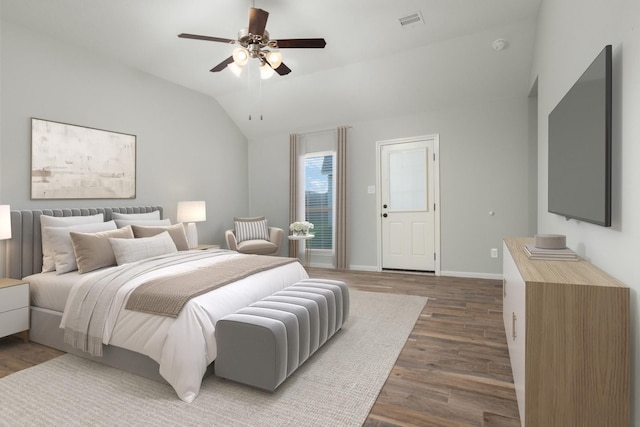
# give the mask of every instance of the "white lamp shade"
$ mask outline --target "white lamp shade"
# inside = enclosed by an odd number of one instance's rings
[[[282,54],[279,52],[272,52],[274,51],[270,52],[266,55],[266,59],[272,67],[274,69],[278,68],[281,65],[282,61]]]
[[[236,48],[233,52],[233,59],[235,63],[236,64],[240,67],[242,67],[247,64],[247,63],[249,59],[249,51],[243,48],[239,47],[240,48]]]
[[[275,71],[269,64],[265,63],[260,66],[260,75],[262,79],[268,79],[274,75]]]
[[[182,202],[178,202],[177,215],[177,221],[180,222],[186,222],[184,223],[206,221],[206,201],[184,201]]]
[[[227,65],[227,67],[236,77],[240,77],[240,76],[242,72],[242,68],[239,66],[234,62],[231,63]]]
[[[10,238],[12,237],[11,230],[10,205],[0,205],[0,240],[12,239]]]

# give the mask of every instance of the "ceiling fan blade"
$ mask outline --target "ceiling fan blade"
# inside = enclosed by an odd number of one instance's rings
[[[184,38],[202,40],[206,41],[210,41],[226,43],[232,44],[236,43],[236,40],[229,39],[209,36],[196,35],[192,34],[181,33],[177,37]]]
[[[279,67],[274,70],[281,76],[284,75],[289,74],[291,71],[292,70],[283,63],[281,63]]]
[[[226,68],[227,65],[233,62],[234,62],[233,56],[231,56],[229,57],[220,63],[210,70],[212,72],[217,72],[221,71]]]
[[[324,48],[326,45],[326,41],[322,38],[307,38],[305,39],[280,39],[276,40],[277,46],[279,48]]]
[[[254,8],[249,8],[249,19],[248,32],[254,35],[263,36],[264,34],[269,14],[270,13],[262,9]]]

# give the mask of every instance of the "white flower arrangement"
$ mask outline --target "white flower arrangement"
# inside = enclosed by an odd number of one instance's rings
[[[309,230],[314,228],[314,224],[306,221],[297,221],[290,224],[289,229],[289,230],[295,233],[296,234],[307,234]]]

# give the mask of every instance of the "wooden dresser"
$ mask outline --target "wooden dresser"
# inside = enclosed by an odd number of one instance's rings
[[[533,238],[505,238],[503,252],[504,298],[503,315],[522,426],[629,426],[629,288],[584,260],[574,261],[556,261],[530,260],[523,249],[525,243],[533,243]]]

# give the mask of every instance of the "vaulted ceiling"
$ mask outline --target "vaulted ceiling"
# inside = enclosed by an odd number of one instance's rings
[[[215,98],[249,138],[271,133],[309,130],[383,116],[411,114],[456,104],[527,94],[539,0],[324,0],[320,1],[292,0],[0,0],[2,19],[105,56],[140,70]],[[239,30],[247,26],[249,8],[254,6],[270,12],[267,27],[272,39],[324,37],[327,43],[325,49],[282,49],[284,61],[293,71],[289,74],[262,81],[249,71],[238,78],[227,70],[217,73],[209,72],[211,68],[230,55],[235,45],[177,38],[181,32],[235,39]],[[403,27],[399,19],[419,12],[423,19],[421,23]],[[505,49],[497,51],[492,48],[493,41],[500,38],[507,40]]]

